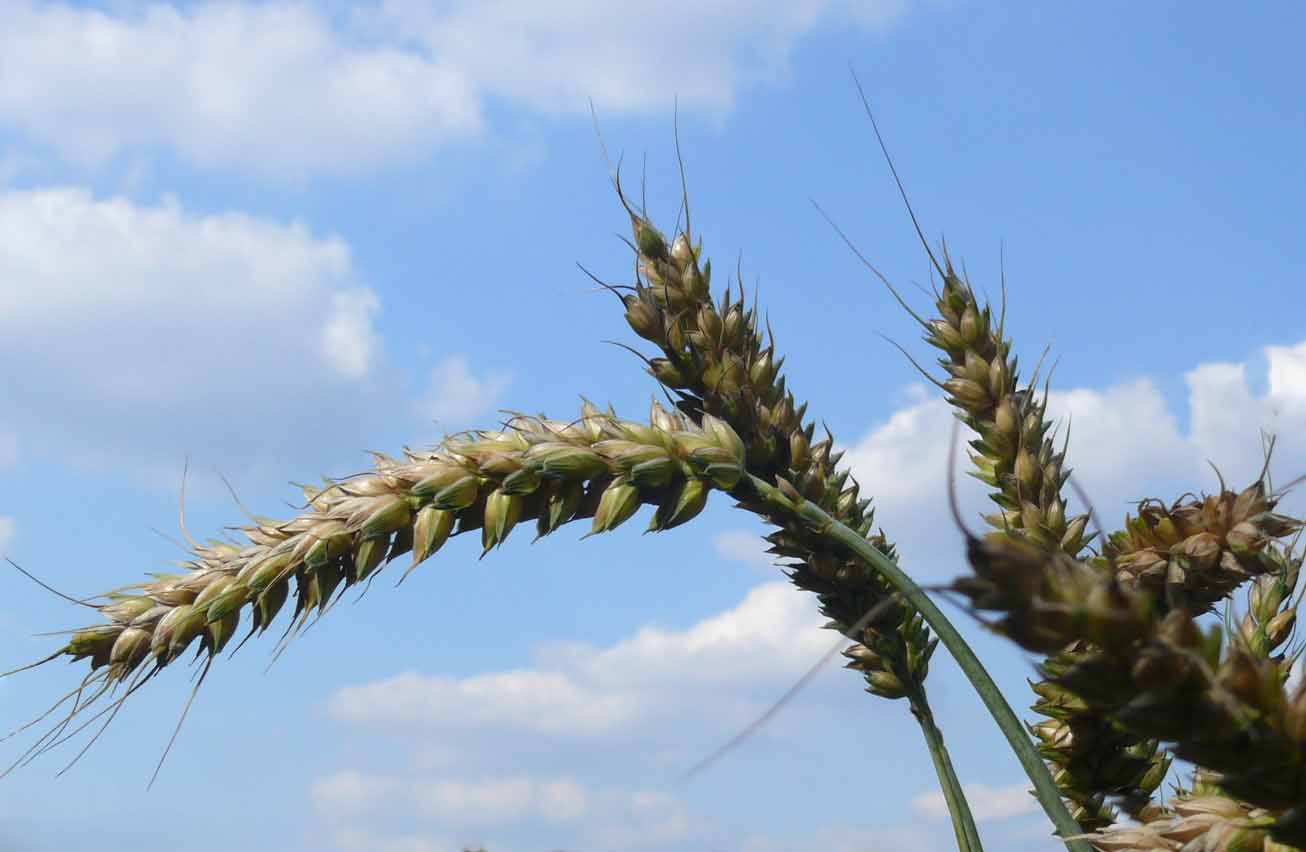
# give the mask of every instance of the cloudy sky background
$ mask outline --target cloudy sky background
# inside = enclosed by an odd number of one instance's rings
[[[580,393],[641,417],[655,388],[634,359],[601,340],[633,341],[610,297],[595,293],[576,261],[615,281],[630,274],[622,221],[590,123],[589,101],[634,181],[645,159],[653,217],[674,222],[678,197],[671,123],[677,99],[696,227],[723,273],[737,258],[771,314],[792,386],[834,430],[910,571],[924,583],[960,573],[960,538],[943,511],[948,413],[879,331],[928,358],[910,322],[808,204],[814,197],[915,300],[927,268],[847,77],[852,62],[868,88],[928,233],[944,236],[978,284],[997,294],[999,245],[1005,245],[1011,332],[1029,362],[1048,344],[1059,359],[1052,408],[1075,422],[1070,461],[1103,516],[1117,523],[1131,499],[1216,487],[1207,459],[1240,485],[1260,466],[1260,428],[1279,432],[1278,479],[1306,472],[1305,121],[1295,45],[1306,15],[1295,7],[1103,3],[1073,7],[894,0],[667,2],[639,13],[601,2],[55,4],[0,1],[0,553],[77,595],[101,591],[169,567],[182,465],[191,459],[190,528],[203,534],[243,520],[219,480],[226,475],[256,513],[285,514],[294,482],[360,470],[369,450],[435,442],[447,430],[494,424],[502,407],[572,416]],[[857,679],[833,667],[755,739],[688,785],[676,776],[758,713],[830,645],[809,597],[790,588],[760,552],[759,526],[718,500],[696,524],[666,536],[640,537],[640,523],[582,544],[577,528],[532,545],[523,534],[480,563],[475,542],[455,540],[397,592],[384,582],[316,627],[265,674],[271,640],[216,665],[156,786],[144,789],[191,685],[182,669],[142,690],[75,770],[53,778],[77,750],[63,749],[0,782],[0,850],[304,850],[443,852],[476,842],[496,852],[635,850],[947,850],[950,833],[917,730],[903,707],[864,696]],[[941,650],[929,690],[990,849],[1056,849],[995,729]],[[85,616],[12,573],[0,579],[0,669],[44,656],[57,640],[32,634],[80,624]],[[0,727],[20,725],[80,677],[61,664],[0,682]],[[1020,708],[1032,663],[951,610]],[[6,765],[26,747],[21,736],[0,746]],[[984,504],[974,484],[962,486],[969,509]]]

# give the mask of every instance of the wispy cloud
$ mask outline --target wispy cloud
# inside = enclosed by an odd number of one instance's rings
[[[768,545],[762,535],[758,532],[742,529],[728,529],[714,535],[712,539],[712,546],[717,555],[723,559],[743,564],[763,572],[774,573],[777,569],[774,555],[767,552]]]
[[[992,821],[1006,819],[1039,811],[1040,807],[1036,799],[1030,794],[1028,784],[1017,784],[995,787],[984,784],[964,784],[963,790],[975,821]],[[917,795],[911,802],[913,810],[922,816],[932,819],[948,819],[949,815],[946,802],[941,792],[933,790]]]
[[[17,531],[16,521],[12,517],[0,515],[0,555],[5,554]]]
[[[488,370],[479,376],[473,372],[466,356],[457,355],[444,358],[432,367],[429,373],[427,389],[418,405],[423,416],[446,428],[464,427],[475,418],[491,409],[511,383],[511,375],[508,371]]]
[[[490,823],[537,818],[557,822],[573,821],[585,815],[589,807],[589,793],[573,780],[564,778],[542,780],[524,776],[484,779],[471,781],[454,779],[426,780],[367,774],[352,770],[345,770],[320,779],[312,786],[311,795],[316,807],[327,813],[363,813],[375,810],[383,805],[414,810],[426,818],[453,823]]]
[[[593,788],[566,777],[494,776],[472,779],[415,775],[374,775],[346,769],[317,780],[309,791],[316,810],[331,827],[336,848],[352,852],[361,837],[371,837],[376,845],[365,848],[423,851],[458,847],[436,847],[432,838],[420,833],[394,837],[391,827],[396,816],[439,827],[442,833],[455,829],[465,835],[518,825],[560,828],[601,848],[627,850],[672,843],[688,835],[695,822],[681,801],[672,795],[655,791]]]

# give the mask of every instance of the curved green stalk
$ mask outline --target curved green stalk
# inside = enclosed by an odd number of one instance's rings
[[[941,730],[937,726],[927,700],[923,684],[909,694],[908,698],[913,715],[919,723],[927,744],[952,821],[959,851],[964,852],[983,852],[983,847],[964,793],[948,753]]]
[[[844,547],[883,576],[919,612],[954,658],[1004,735],[1033,785],[1035,795],[1071,852],[1093,852],[1086,841],[1064,839],[1082,834],[1082,829],[1070,814],[1061,798],[1060,792],[1022,724],[976,655],[947,618],[921,589],[891,560],[874,548],[866,538],[831,517],[812,501],[791,498],[775,486],[755,476],[747,475],[747,482],[763,499],[785,511],[795,514],[816,530]]]

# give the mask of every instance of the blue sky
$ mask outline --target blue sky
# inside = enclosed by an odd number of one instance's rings
[[[678,193],[671,124],[677,98],[695,225],[722,272],[737,260],[770,313],[793,387],[833,429],[909,570],[924,583],[960,574],[960,539],[943,509],[948,414],[880,332],[928,358],[907,317],[861,268],[808,201],[815,198],[920,307],[926,261],[876,149],[847,72],[857,66],[927,231],[965,260],[975,283],[997,294],[999,245],[1005,246],[1012,334],[1030,361],[1049,343],[1058,359],[1053,410],[1075,421],[1070,461],[1103,515],[1118,521],[1130,500],[1216,486],[1207,458],[1237,483],[1256,473],[1261,427],[1282,435],[1275,469],[1284,481],[1306,467],[1306,253],[1306,113],[1300,108],[1299,7],[1167,3],[1045,4],[826,0],[665,3],[636,12],[597,2],[49,4],[0,0],[0,472],[0,552],[77,595],[113,588],[181,559],[174,537],[182,464],[190,458],[189,527],[203,534],[243,520],[219,481],[225,474],[256,513],[286,514],[295,482],[361,470],[370,451],[436,442],[446,430],[496,424],[501,407],[571,417],[582,394],[638,418],[656,389],[635,360],[602,340],[634,341],[611,297],[595,292],[576,262],[612,280],[630,274],[622,220],[590,123],[589,100],[633,181],[644,163],[653,218],[674,222]],[[688,785],[675,777],[755,715],[829,645],[811,603],[762,558],[757,525],[718,499],[696,524],[653,538],[630,527],[582,543],[573,529],[531,546],[523,534],[482,562],[475,542],[456,540],[397,591],[384,583],[322,622],[267,671],[271,640],[216,665],[156,786],[145,788],[191,684],[181,668],[141,691],[71,773],[52,777],[77,752],[66,748],[0,781],[0,850],[304,850],[440,852],[479,842],[495,852],[635,850],[947,850],[949,841],[918,734],[904,707],[865,696],[856,678],[833,667],[755,739]],[[928,687],[991,850],[1056,849],[994,727],[941,650]],[[32,634],[82,623],[84,615],[13,574],[0,581],[0,668],[44,656],[57,640]],[[60,664],[0,682],[0,728],[21,724],[80,677]],[[1032,662],[954,613],[1019,708]]]

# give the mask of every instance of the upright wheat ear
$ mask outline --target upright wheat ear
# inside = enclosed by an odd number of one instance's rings
[[[855,479],[838,467],[841,456],[829,431],[817,442],[814,423],[805,422],[806,404],[797,401],[782,372],[784,358],[777,354],[774,335],[762,332],[758,306],[747,304],[741,285],[736,296],[728,286],[719,303],[711,298],[712,267],[690,230],[687,199],[684,230],[669,239],[626,200],[618,181],[617,190],[631,220],[637,277],[622,298],[627,322],[639,336],[657,345],[663,355],[648,362],[650,372],[676,396],[678,408],[695,418],[711,414],[730,424],[746,446],[747,471],[769,482],[783,480],[842,523],[869,537],[877,548],[893,557],[894,548],[881,531],[874,533],[874,513]],[[816,593],[830,628],[846,634],[876,602],[890,600],[892,590],[883,578],[790,520],[768,537],[773,555],[790,560],[787,567],[796,586]],[[908,604],[889,604],[874,622],[860,631],[860,644],[848,650],[848,667],[863,673],[870,693],[893,700],[920,693],[936,643],[918,615]],[[766,517],[766,507],[745,496],[743,506]]]
[[[91,674],[43,716],[47,718],[72,701],[70,708],[10,769],[70,739],[102,717],[111,720],[128,697],[194,645],[206,669],[234,636],[243,619],[251,625],[249,635],[265,632],[292,597],[295,605],[281,642],[289,642],[310,620],[321,616],[351,586],[374,579],[383,564],[411,551],[413,560],[405,575],[439,550],[452,535],[480,530],[483,555],[500,545],[521,522],[535,520],[537,535],[546,535],[572,520],[591,518],[590,535],[616,529],[646,503],[656,506],[649,530],[666,530],[689,521],[704,508],[710,490],[732,490],[743,476],[745,447],[729,425],[707,414],[698,423],[654,405],[650,423],[625,422],[586,403],[579,418],[571,423],[515,415],[502,430],[469,432],[453,437],[431,451],[406,451],[403,460],[376,455],[374,471],[305,490],[306,510],[288,521],[265,520],[244,528],[245,544],[216,541],[196,545],[184,574],[169,574],[106,594],[94,606],[107,622],[75,631],[67,643],[41,663],[63,657],[90,660]]]
[[[939,362],[947,374],[938,380],[921,368],[923,374],[941,388],[964,422],[979,435],[971,444],[975,476],[994,488],[990,495],[999,510],[985,518],[991,526],[1046,553],[1079,554],[1089,541],[1086,515],[1070,517],[1061,492],[1070,472],[1063,468],[1064,451],[1056,448],[1053,428],[1045,416],[1047,394],[1039,395],[1037,369],[1026,387],[1021,387],[1010,341],[1004,336],[1005,292],[1001,315],[995,317],[989,306],[980,304],[971,286],[956,270],[944,248],[941,263],[928,244],[859,82],[857,86],[877,140],[921,242],[944,283],[935,300],[936,316],[927,319],[914,312],[889,281],[831,221],[841,237],[925,331],[925,340],[945,355]],[[1131,811],[1147,801],[1165,774],[1168,762],[1155,745],[1119,731],[1110,721],[1082,707],[1051,703],[1035,683],[1040,699],[1033,708],[1051,718],[1031,729],[1043,740],[1042,752],[1053,768],[1056,781],[1079,824],[1087,830],[1110,824],[1115,816],[1105,799],[1117,796]],[[1075,654],[1076,648],[1064,648],[1061,655]]]

